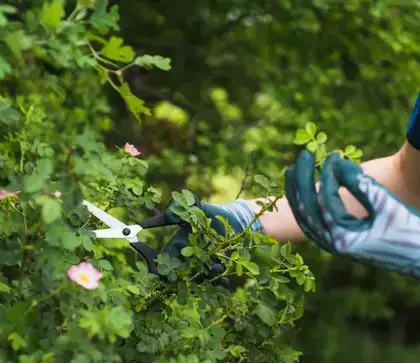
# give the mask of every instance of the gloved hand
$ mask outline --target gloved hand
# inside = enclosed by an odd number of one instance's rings
[[[253,219],[255,215],[252,209],[246,200],[237,200],[229,204],[214,204],[201,202],[197,196],[194,196],[195,200],[195,206],[199,208],[205,213],[206,217],[211,219],[211,226],[218,234],[223,235],[226,233],[225,228],[222,222],[215,217],[221,216],[229,223],[236,233],[239,233],[245,229]],[[177,257],[182,258],[181,251],[183,248],[189,245],[189,235],[192,231],[190,224],[183,220],[171,211],[171,207],[177,203],[172,199],[165,210],[165,217],[167,221],[173,224],[177,224],[180,226],[178,230],[174,235],[166,247],[164,252],[168,253],[172,257]],[[222,273],[225,269],[219,261],[213,261],[208,278],[213,278]],[[227,277],[223,277],[217,282],[227,288],[232,288],[232,282]],[[253,231],[262,231],[262,223],[258,220],[249,228]]]
[[[360,166],[348,160],[343,159],[337,154],[332,154],[327,160],[322,168],[319,193],[316,192],[314,180],[314,156],[305,150],[299,155],[296,165],[286,170],[286,195],[295,217],[303,232],[320,247],[331,253],[352,258],[362,262],[368,263],[406,275],[419,277],[420,271],[420,212],[405,204],[383,186],[368,176],[364,175]],[[356,218],[348,213],[338,193],[340,185],[346,187],[361,203],[369,213],[368,217],[361,219]]]

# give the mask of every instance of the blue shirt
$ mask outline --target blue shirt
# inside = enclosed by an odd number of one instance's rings
[[[411,115],[410,121],[406,135],[406,137],[409,143],[415,148],[420,150],[420,92],[417,97],[417,99]]]

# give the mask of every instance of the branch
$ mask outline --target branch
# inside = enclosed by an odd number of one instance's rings
[[[249,176],[250,171],[252,163],[252,153],[249,154],[251,155],[249,155],[245,171],[244,179],[243,177],[242,181],[241,186],[239,191],[235,199],[237,200],[240,196],[244,190],[245,186],[246,180]]]

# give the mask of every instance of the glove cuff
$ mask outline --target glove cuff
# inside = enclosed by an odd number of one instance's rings
[[[239,199],[229,204],[212,204],[212,205],[224,210],[228,213],[235,215],[243,231],[255,217],[255,214],[252,208],[251,203],[243,199]],[[250,229],[251,231],[260,232],[264,232],[262,224],[259,218],[251,225]]]

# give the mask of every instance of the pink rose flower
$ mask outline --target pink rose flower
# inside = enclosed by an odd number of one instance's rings
[[[0,191],[0,200],[2,200],[9,196],[14,196],[18,194],[19,192],[20,191],[15,192],[11,192],[3,189],[1,190]]]
[[[82,262],[78,265],[71,266],[68,270],[67,273],[70,279],[78,284],[83,287],[90,290],[96,289],[99,285],[99,281],[102,277],[102,273],[96,269],[93,265],[87,262]]]
[[[137,156],[141,154],[134,146],[134,145],[127,143],[126,143],[124,147],[126,151],[132,155],[133,156]]]

